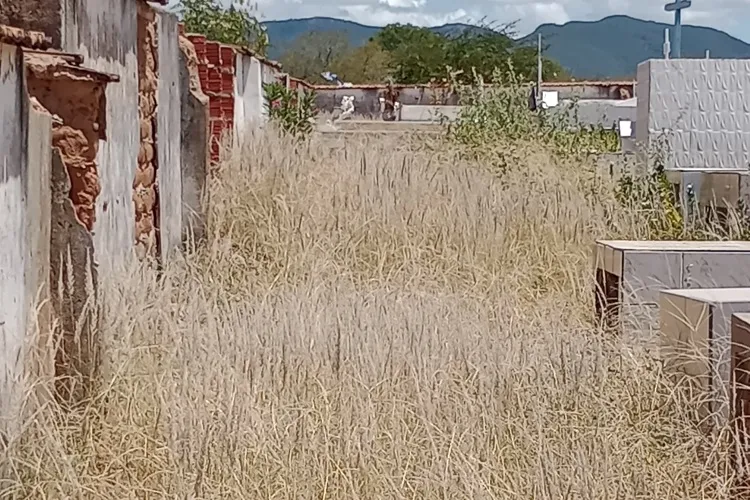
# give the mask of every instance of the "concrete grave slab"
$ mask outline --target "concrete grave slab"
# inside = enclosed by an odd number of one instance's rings
[[[698,289],[666,290],[661,292],[660,308],[661,356],[670,372],[687,375],[695,386],[709,395],[709,402],[706,409],[713,416],[715,425],[720,426],[725,424],[736,414],[738,401],[735,395],[734,382],[739,369],[746,370],[750,348],[750,313],[750,292],[750,288],[706,288]],[[747,375],[741,375],[740,380],[747,380]]]
[[[659,305],[659,294],[662,290],[671,289],[750,286],[750,242],[738,241],[650,241],[598,240],[594,246],[593,256],[596,279],[596,306],[599,317],[606,319],[611,325],[618,324],[623,310],[632,311],[636,308],[652,309]],[[654,330],[655,322],[647,322],[641,325],[644,331]]]
[[[741,202],[747,205],[750,194],[750,188],[747,183],[750,178],[750,169],[736,170],[696,169],[676,169],[666,171],[667,179],[673,186],[684,213],[689,213],[688,201],[694,203],[693,207],[705,215],[710,211],[714,211],[719,215],[726,217],[730,210],[737,210],[741,208]]]

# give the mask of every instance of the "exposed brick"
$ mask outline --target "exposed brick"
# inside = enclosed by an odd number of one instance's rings
[[[230,94],[233,93],[234,87],[234,76],[230,74],[222,74],[222,80],[221,87],[222,91]]]
[[[217,42],[207,42],[205,46],[206,50],[206,58],[209,64],[217,66],[221,66],[220,57],[220,44]]]
[[[221,60],[221,65],[225,67],[230,67],[233,69],[235,65],[235,58],[236,52],[232,47],[226,46],[221,46],[220,50]]]

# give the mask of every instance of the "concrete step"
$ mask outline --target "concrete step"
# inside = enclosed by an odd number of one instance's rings
[[[697,388],[710,396],[703,410],[706,416],[710,415],[716,430],[723,427],[735,416],[735,410],[740,400],[734,398],[733,378],[748,379],[739,371],[746,368],[750,351],[750,339],[748,335],[748,315],[742,313],[750,313],[750,288],[703,288],[703,289],[662,290],[660,304],[661,356],[669,372],[687,375]],[[746,390],[737,395],[747,397]]]
[[[414,121],[398,121],[388,122],[380,120],[344,120],[332,126],[324,123],[318,125],[318,130],[351,131],[405,131],[415,131],[419,130],[432,131],[440,130],[441,128],[438,123],[433,123]]]
[[[643,241],[601,240],[596,242],[594,249],[594,270],[597,283],[597,311],[601,317],[615,324],[627,315],[649,321],[641,325],[621,323],[623,332],[632,328],[636,335],[642,330],[645,338],[650,332],[658,329],[658,325],[650,322],[658,311],[661,291],[671,289],[724,287],[750,287],[750,241]]]

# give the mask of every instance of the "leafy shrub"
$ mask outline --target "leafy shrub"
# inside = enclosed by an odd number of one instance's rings
[[[644,216],[648,224],[650,239],[663,240],[681,239],[685,234],[685,222],[678,205],[678,201],[667,178],[662,165],[658,165],[649,172],[640,176],[629,174],[624,175],[618,180],[615,191],[616,198],[623,205],[633,209]]]
[[[317,110],[315,106],[315,93],[311,91],[305,91],[299,92],[293,89],[289,89],[278,83],[264,84],[265,103],[270,120],[286,133],[300,138],[307,137],[313,130]]]
[[[509,63],[510,70],[504,71],[495,70],[492,86],[485,85],[481,76],[475,74],[475,83],[471,85],[456,85],[462,107],[457,119],[448,126],[448,134],[451,139],[467,147],[477,155],[489,144],[496,144],[501,141],[534,141],[552,148],[562,156],[574,156],[616,151],[619,147],[619,139],[616,131],[597,127],[577,127],[576,131],[571,128],[571,123],[578,123],[576,102],[562,112],[550,113],[544,110],[530,110],[529,102],[533,86],[520,78]]]
[[[685,240],[750,239],[750,217],[742,202],[735,210],[718,209],[714,206],[698,206],[697,193],[687,190],[686,199],[680,200],[672,185],[667,178],[665,169],[667,146],[667,134],[661,134],[647,153],[649,166],[645,173],[638,175],[631,174],[622,176],[616,183],[615,194],[620,204],[634,210],[645,219],[649,231],[648,238],[654,240]]]
[[[250,8],[246,4],[246,0],[232,0],[226,8],[226,2],[220,0],[180,0],[178,4],[178,10],[188,32],[203,34],[211,40],[248,48],[265,57],[269,42],[265,27],[255,17],[250,14]]]

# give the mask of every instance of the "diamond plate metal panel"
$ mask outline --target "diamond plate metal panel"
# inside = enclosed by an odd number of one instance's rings
[[[750,99],[742,95],[745,91],[750,92],[750,60],[694,59],[681,59],[673,60],[651,59],[640,64],[637,71],[638,91],[636,139],[647,146],[653,145],[655,138],[667,131],[670,137],[670,158],[666,168],[738,170],[750,168]]]

